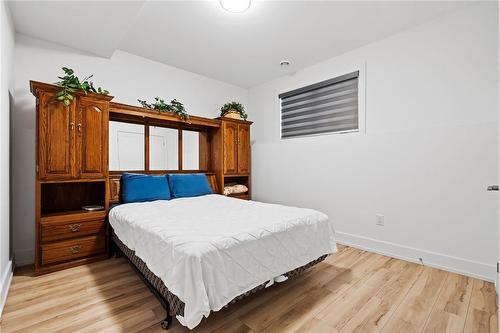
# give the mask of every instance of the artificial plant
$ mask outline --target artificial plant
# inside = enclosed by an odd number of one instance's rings
[[[244,107],[241,103],[232,101],[234,102],[229,102],[225,104],[221,107],[221,112],[220,116],[222,117],[226,115],[227,113],[232,112],[237,112],[243,120],[246,120],[248,116],[245,111]]]
[[[137,100],[143,107],[160,111],[161,112],[168,112],[173,113],[180,117],[181,119],[186,120],[190,117],[189,116],[185,109],[183,104],[175,99],[171,100],[170,104],[164,102],[164,100],[159,97],[155,97],[155,102],[151,104],[143,100]]]
[[[74,74],[74,70],[66,67],[61,67],[65,74],[66,75],[58,78],[62,80],[55,84],[63,88],[64,89],[56,94],[56,98],[60,101],[66,106],[69,106],[74,97],[73,93],[77,91],[82,91],[86,94],[89,92],[105,95],[109,95],[109,91],[106,90],[99,87],[96,90],[92,81],[88,81],[93,75],[88,76],[81,80]]]

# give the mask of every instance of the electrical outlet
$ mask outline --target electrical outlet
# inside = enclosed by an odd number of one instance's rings
[[[376,214],[376,225],[380,226],[384,226],[384,220],[385,216],[380,214]]]

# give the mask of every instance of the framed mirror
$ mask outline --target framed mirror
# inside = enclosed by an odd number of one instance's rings
[[[109,171],[134,171],[145,170],[145,155],[144,146],[145,126],[141,124],[127,123],[125,122],[109,121]]]
[[[170,128],[154,126],[149,126],[149,166],[150,170],[179,170],[178,156],[179,142],[179,130],[175,128]]]
[[[200,164],[199,157],[200,153],[199,146],[199,132],[195,131],[183,130],[182,133],[182,170],[200,170]]]

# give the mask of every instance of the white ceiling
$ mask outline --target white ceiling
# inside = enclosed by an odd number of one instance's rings
[[[233,14],[222,10],[217,0],[209,1],[31,1],[14,1],[9,3],[17,32],[65,45],[108,58],[118,49],[243,87],[250,87],[286,74],[278,65],[281,60],[290,60],[292,64],[287,72],[294,71],[391,35],[465,6],[469,2],[441,1],[401,1],[397,2],[375,1],[253,1],[250,10],[241,14]]]

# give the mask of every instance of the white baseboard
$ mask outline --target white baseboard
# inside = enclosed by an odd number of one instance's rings
[[[497,295],[500,295],[500,276],[498,272],[496,273],[497,277],[495,283],[496,291]],[[500,307],[499,309],[499,315],[500,313]]]
[[[5,272],[2,277],[0,281],[0,319],[2,314],[3,310],[7,297],[10,286],[12,280],[13,272],[12,265],[12,261],[9,261],[6,268]]]
[[[496,266],[484,263],[446,255],[425,250],[410,247],[403,245],[374,239],[341,232],[336,232],[336,238],[338,243],[368,251],[416,263],[420,263],[419,258],[422,258],[424,265],[443,270],[491,282],[496,282],[497,277]]]
[[[32,264],[34,263],[34,249],[16,249],[18,250],[14,250],[14,256],[15,260],[14,260],[16,267]]]

